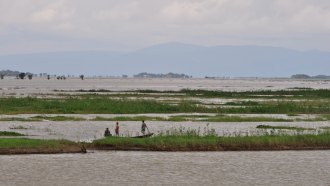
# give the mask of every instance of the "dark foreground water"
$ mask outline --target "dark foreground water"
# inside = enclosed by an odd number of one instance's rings
[[[0,156],[0,185],[88,185],[330,185],[330,151],[303,151],[237,152],[134,152],[111,152],[95,151],[94,153],[80,154],[42,155],[28,155]]]

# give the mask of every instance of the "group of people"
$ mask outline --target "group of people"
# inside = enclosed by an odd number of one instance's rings
[[[146,128],[149,132],[149,130],[144,120],[142,122],[141,128],[141,132],[144,136],[145,134]],[[119,136],[119,122],[116,122],[115,131],[115,135],[118,136]],[[109,136],[113,136],[112,135],[110,131],[109,128],[106,128],[105,133],[104,131],[104,135],[105,137]]]
[[[115,131],[115,135],[118,136],[119,136],[119,122],[116,122]],[[110,132],[109,128],[106,128],[105,133],[104,131],[104,136],[107,137],[108,136],[112,136],[111,132]]]

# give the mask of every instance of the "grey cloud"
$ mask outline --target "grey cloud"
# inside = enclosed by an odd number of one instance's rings
[[[34,46],[38,45],[36,40],[27,34],[24,40],[17,36],[22,32],[49,35],[43,42],[48,43],[48,50],[59,50],[64,48],[57,45],[61,42],[57,38],[63,38],[66,42],[67,48],[80,49],[86,47],[79,47],[79,43],[84,41],[93,43],[102,42],[99,46],[93,44],[85,49],[97,49],[95,48],[126,50],[143,47],[154,44],[175,41],[207,45],[236,44],[257,44],[272,45],[302,49],[317,49],[330,50],[330,46],[326,43],[330,38],[330,1],[326,0],[204,0],[102,0],[95,1],[83,0],[10,0],[0,0],[0,41],[3,37],[14,38],[12,43],[29,42],[32,50]],[[14,49],[6,48],[6,43],[0,43],[0,51],[10,51]],[[41,47],[35,47],[36,53]],[[20,29],[20,33],[14,31]]]

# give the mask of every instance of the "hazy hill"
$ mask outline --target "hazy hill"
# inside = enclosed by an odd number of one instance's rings
[[[328,69],[330,69],[330,52],[310,51],[303,52],[284,48],[259,46],[221,46],[207,47],[177,43],[168,43],[149,47],[141,50],[125,53],[98,51],[64,52],[43,53],[16,55],[0,56],[0,69],[8,69],[35,72],[46,72],[52,74],[66,74],[107,75],[120,75],[124,74],[133,75],[141,72],[158,73],[168,73],[168,72],[189,74],[195,77],[214,76],[237,76],[235,77],[248,76],[277,77],[281,76],[289,77],[293,74],[329,74]]]

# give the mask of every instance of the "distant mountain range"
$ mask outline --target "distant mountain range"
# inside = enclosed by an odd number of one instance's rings
[[[291,78],[294,79],[330,79],[330,76],[325,75],[321,75],[311,76],[304,74],[295,74],[297,75],[292,75]]]
[[[8,69],[22,71],[27,71],[35,73],[44,72],[51,74],[64,75],[70,74],[77,75],[81,74],[90,75],[105,75],[120,76],[123,74],[132,75],[142,72],[155,73],[159,74],[171,72],[180,74],[183,73],[198,77],[212,76],[219,77],[289,77],[293,74],[329,74],[330,64],[330,52],[314,51],[299,51],[285,48],[262,46],[218,46],[208,47],[177,43],[169,43],[149,47],[136,51],[124,53],[120,52],[94,51],[59,52],[13,55],[6,55],[0,56],[0,69]]]

